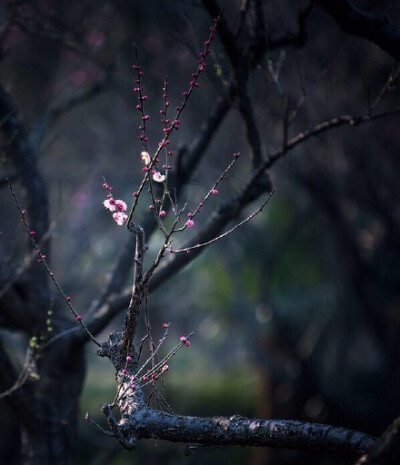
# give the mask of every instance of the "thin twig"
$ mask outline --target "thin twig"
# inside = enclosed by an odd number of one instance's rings
[[[101,347],[100,343],[96,340],[84,323],[81,316],[76,312],[71,303],[69,299],[60,286],[49,266],[46,259],[46,256],[42,253],[40,248],[33,235],[34,231],[31,231],[27,222],[25,213],[22,209],[17,198],[15,193],[13,189],[11,181],[9,181],[9,188],[10,190],[19,212],[25,228],[29,236],[33,246],[38,256],[40,261],[45,268],[51,280],[55,286],[57,290],[81,326],[88,335],[93,342],[99,347]]]
[[[24,362],[22,368],[18,377],[14,384],[8,389],[0,393],[0,399],[5,397],[11,394],[15,391],[23,386],[29,378],[32,372],[32,369],[34,365],[34,361],[32,355],[32,351],[29,346],[26,353]]]
[[[247,223],[253,218],[260,213],[267,204],[274,193],[276,191],[273,189],[265,200],[258,209],[251,214],[245,219],[226,232],[206,242],[198,244],[188,247],[180,249],[171,249],[169,253],[175,253],[175,254],[184,252],[188,253],[192,250],[204,247],[212,244],[220,240],[234,232],[242,226]]]

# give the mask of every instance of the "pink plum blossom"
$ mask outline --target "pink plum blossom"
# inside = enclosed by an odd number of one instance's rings
[[[127,205],[124,201],[120,200],[115,200],[115,205],[119,212],[125,212],[127,209]]]
[[[122,226],[128,217],[124,212],[119,211],[114,213],[113,214],[113,218],[118,225]]]
[[[115,212],[117,209],[116,204],[115,204],[116,202],[112,197],[107,199],[103,202],[104,207],[112,212]]]

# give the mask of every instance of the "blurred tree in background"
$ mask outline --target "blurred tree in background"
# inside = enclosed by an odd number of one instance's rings
[[[399,113],[400,6],[399,2],[291,1],[90,1],[1,1],[0,52],[0,186],[1,190],[0,337],[0,412],[0,456],[4,463],[61,464],[119,464],[132,463],[233,464],[354,463],[355,458],[266,448],[186,447],[163,442],[141,442],[133,454],[121,449],[114,438],[102,436],[83,420],[85,412],[106,427],[97,405],[115,398],[115,373],[110,363],[93,355],[96,349],[69,316],[68,309],[35,256],[7,184],[11,180],[33,230],[63,290],[87,318],[89,329],[101,340],[122,326],[129,298],[134,240],[125,228],[117,228],[103,208],[103,175],[123,199],[130,200],[142,177],[136,95],[132,94],[136,44],[147,96],[149,146],[154,153],[163,130],[159,118],[164,77],[168,75],[171,106],[179,105],[213,18],[224,8],[199,89],[195,89],[169,147],[173,151],[170,189],[181,204],[195,205],[238,151],[242,155],[203,210],[188,240],[210,239],[253,213],[273,185],[277,192],[263,212],[232,235],[207,248],[195,259],[197,252],[167,260],[156,273],[150,289],[149,313],[155,339],[162,336],[162,322],[171,321],[168,349],[183,335],[197,329],[190,348],[183,348],[174,358],[160,390],[173,411],[181,415],[244,415],[248,417],[294,419],[342,426],[378,437],[400,412],[400,210]],[[134,214],[147,232],[150,259],[156,254],[161,239],[153,216],[142,201]],[[34,365],[23,363],[27,347],[36,345],[34,337],[41,342]]]

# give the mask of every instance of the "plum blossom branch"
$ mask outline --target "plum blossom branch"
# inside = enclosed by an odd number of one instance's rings
[[[140,112],[141,118],[141,123],[139,127],[138,137],[142,144],[145,150],[147,151],[147,147],[148,137],[146,134],[146,122],[150,119],[149,115],[145,113],[144,108],[144,102],[148,100],[148,96],[143,93],[144,91],[142,80],[143,72],[140,67],[137,47],[135,45],[135,59],[136,63],[133,67],[137,74],[135,81],[135,86],[133,89],[134,92],[138,94],[138,103],[135,108]]]
[[[345,115],[341,117],[337,117],[319,124],[312,129],[300,133],[289,139],[284,151],[282,148],[270,154],[270,155],[253,175],[243,193],[238,198],[231,202],[225,204],[214,214],[210,224],[206,231],[199,232],[194,241],[196,243],[205,243],[219,235],[223,227],[231,220],[236,217],[237,213],[246,205],[251,201],[259,197],[263,191],[271,189],[259,182],[264,172],[271,167],[291,150],[305,142],[310,138],[326,131],[332,130],[335,128],[347,125],[358,125],[370,122],[400,113],[400,107],[395,109],[382,113],[370,116],[357,116]],[[150,289],[154,289],[163,283],[178,270],[182,269],[188,263],[194,259],[197,253],[201,252],[201,248],[193,250],[193,254],[185,254],[179,253],[170,255],[167,261],[158,269],[151,282]],[[129,293],[123,293],[118,295],[103,304],[103,308],[99,310],[99,314],[106,315],[103,319],[93,319],[93,327],[100,328],[104,326],[103,320],[108,321],[129,303]],[[198,149],[196,144],[195,152],[196,154]]]
[[[122,346],[127,356],[129,355],[130,347],[134,338],[139,314],[142,301],[144,288],[143,283],[143,262],[145,249],[144,238],[144,231],[140,226],[130,225],[131,230],[135,236],[135,247],[133,273],[133,281],[132,290],[123,333],[123,339]]]
[[[212,244],[222,239],[231,234],[251,220],[262,211],[264,207],[268,204],[271,198],[275,191],[274,188],[269,194],[265,201],[260,205],[261,206],[246,218],[224,233],[208,241],[201,243],[188,247],[180,249],[170,249],[170,253],[175,253],[175,254],[184,252],[188,253],[192,250],[204,247]]]
[[[194,226],[194,218],[201,210],[206,201],[208,200],[211,195],[215,195],[219,192],[217,188],[218,186],[232,168],[238,159],[240,155],[239,153],[233,153],[233,159],[221,174],[217,180],[211,188],[207,193],[203,199],[197,206],[193,212],[188,213],[188,219],[184,226],[172,232],[180,232],[184,230],[189,227],[190,228]]]
[[[165,331],[163,336],[154,350],[151,354],[135,373],[131,374],[128,374],[128,365],[133,359],[129,356],[126,357],[126,363],[127,363],[122,371],[122,381],[119,387],[114,404],[121,400],[126,393],[128,389],[140,389],[153,383],[170,369],[167,363],[183,346],[190,346],[190,339],[196,331],[191,332],[188,336],[182,336],[179,343],[164,356],[161,360],[156,363],[149,369],[147,369],[148,365],[154,362],[156,355],[164,343],[167,337],[169,324],[164,324]],[[130,380],[128,384],[126,384],[126,380]]]
[[[169,145],[169,141],[171,134],[174,129],[179,129],[180,123],[180,118],[194,89],[199,86],[198,81],[200,74],[205,71],[206,63],[205,64],[206,58],[210,52],[210,46],[215,37],[216,28],[221,16],[214,19],[213,24],[210,28],[210,33],[208,38],[204,43],[204,47],[197,62],[197,69],[192,75],[189,85],[188,90],[183,91],[183,99],[182,104],[176,107],[176,113],[175,117],[171,122],[169,126],[164,128],[164,136],[158,145],[158,147],[155,153],[152,157],[148,169],[137,190],[128,218],[127,224],[128,228],[141,193],[147,181],[151,182],[149,176],[149,172],[157,162],[160,150]]]
[[[46,256],[42,253],[40,248],[34,237],[36,232],[30,228],[26,219],[26,211],[22,209],[20,204],[17,198],[13,188],[11,182],[9,182],[9,188],[11,192],[12,196],[20,214],[22,221],[27,232],[29,236],[34,249],[36,252],[38,257],[38,262],[43,265],[48,275],[66,304],[75,317],[78,322],[89,337],[96,345],[100,347],[100,344],[91,333],[85,324],[82,320],[82,316],[78,314],[71,303],[71,297],[66,295],[60,286],[58,282],[50,268],[46,259]]]

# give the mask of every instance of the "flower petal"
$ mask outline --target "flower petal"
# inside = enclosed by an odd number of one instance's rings
[[[166,176],[157,171],[152,176],[154,181],[160,183],[165,181],[166,177]]]

